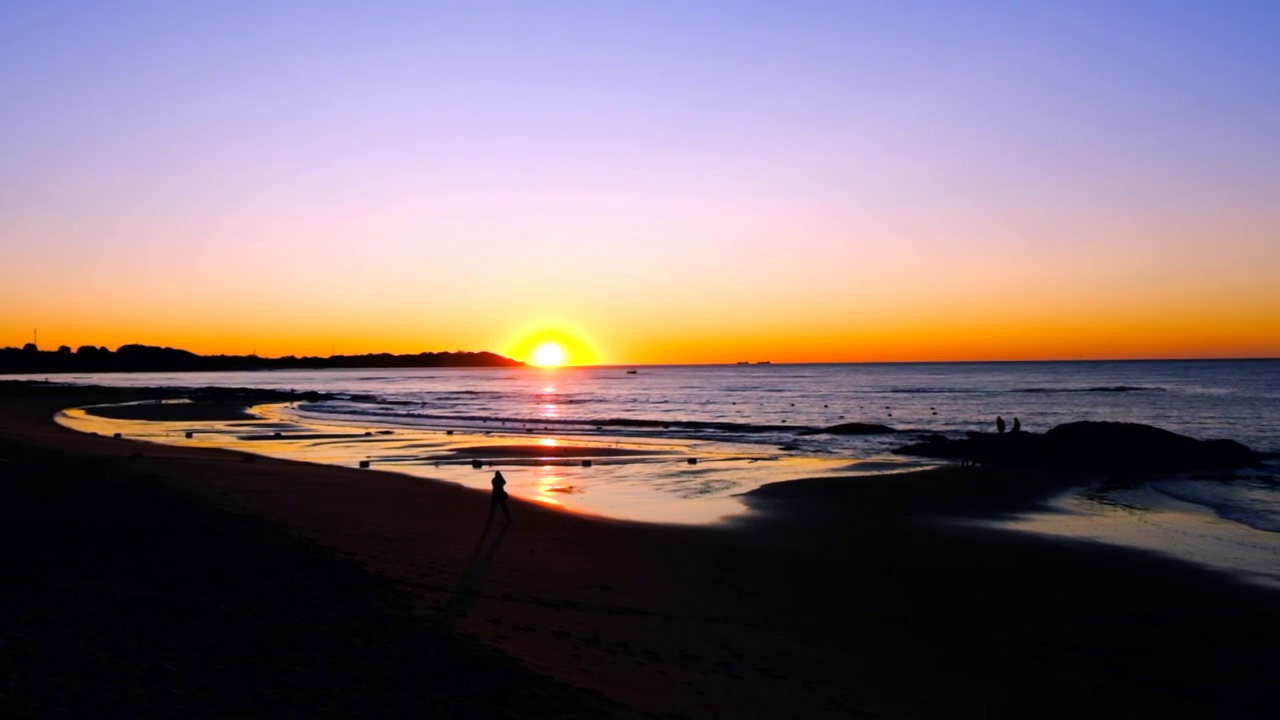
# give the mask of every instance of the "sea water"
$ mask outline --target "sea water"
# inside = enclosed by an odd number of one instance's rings
[[[335,399],[266,407],[264,421],[283,429],[281,442],[240,442],[251,451],[349,465],[365,460],[375,466],[486,488],[493,467],[504,468],[511,492],[581,512],[656,522],[710,522],[744,511],[735,496],[767,482],[815,476],[896,472],[928,464],[891,453],[925,435],[962,436],[966,430],[994,430],[996,415],[1036,433],[1076,419],[1145,423],[1201,439],[1231,438],[1264,454],[1265,467],[1224,477],[1190,476],[1153,480],[1119,499],[1098,493],[1073,496],[1058,515],[1113,519],[1116,506],[1142,516],[1136,524],[1179,526],[1191,506],[1204,512],[1194,518],[1198,537],[1215,523],[1229,542],[1249,544],[1253,565],[1280,578],[1280,471],[1280,360],[882,364],[778,364],[556,368],[342,370],[223,373],[149,373],[58,376],[59,381],[128,386],[237,387],[322,391]],[[191,441],[233,444],[245,436],[262,440],[261,428],[186,423],[179,426],[130,429],[157,441],[185,442],[183,428],[207,431]],[[848,422],[883,424],[898,432],[854,437],[806,432]],[[1088,523],[1044,524],[1032,515],[1019,524],[1029,530],[1089,537]],[[547,453],[503,454],[520,443],[541,446]],[[288,439],[303,430],[326,437],[306,442]],[[1098,539],[1136,544],[1099,531]],[[470,467],[476,456],[484,456],[481,470]]]

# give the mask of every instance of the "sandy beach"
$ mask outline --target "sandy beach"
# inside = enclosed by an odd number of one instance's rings
[[[745,497],[754,512],[723,527],[679,527],[610,521],[513,500],[514,524],[485,525],[489,498],[476,490],[389,473],[257,458],[225,450],[150,445],[70,431],[50,419],[61,408],[147,397],[136,392],[7,386],[0,407],[6,545],[1,706],[7,716],[70,716],[109,707],[127,715],[241,716],[780,717],[1132,716],[1262,717],[1280,700],[1280,626],[1275,593],[1196,566],[1112,547],[985,529],[943,518],[997,518],[1035,505],[1080,478],[950,468],[890,478],[827,478],[768,485]],[[190,411],[234,419],[240,404]]]

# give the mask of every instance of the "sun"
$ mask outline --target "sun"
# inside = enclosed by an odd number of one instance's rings
[[[545,318],[516,328],[505,344],[505,356],[523,361],[531,366],[548,368],[566,366],[594,365],[601,361],[601,355],[582,329],[559,320]]]
[[[563,348],[557,342],[547,341],[539,345],[533,353],[533,364],[543,367],[557,367],[563,365],[566,358],[566,354]]]

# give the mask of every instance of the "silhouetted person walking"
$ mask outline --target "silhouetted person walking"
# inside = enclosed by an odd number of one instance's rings
[[[1003,418],[997,415],[996,422],[997,431],[1000,435],[1004,433],[1006,428],[1006,424]]]
[[[1013,420],[1013,424],[1011,429],[1011,433],[1019,433],[1021,429],[1020,421],[1016,416]]]
[[[494,518],[495,512],[500,506],[507,523],[512,521],[507,502],[508,494],[504,488],[506,483],[505,479],[500,471],[496,471],[491,482],[492,486],[491,502],[488,520],[490,523]]]

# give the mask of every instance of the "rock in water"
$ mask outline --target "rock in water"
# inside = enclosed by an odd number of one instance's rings
[[[1153,471],[1215,470],[1246,467],[1258,464],[1259,459],[1255,453],[1243,444],[1230,440],[1203,441],[1159,428],[1135,423],[1080,421],[1057,426],[1044,434],[1046,449],[1063,466],[1076,466],[1086,469]]]
[[[857,422],[840,424],[819,429],[809,430],[799,433],[801,435],[829,434],[838,435],[863,435],[896,433],[896,429],[885,425]]]
[[[896,449],[894,453],[928,457],[972,461],[989,465],[1103,472],[1167,472],[1233,469],[1254,466],[1260,462],[1257,454],[1243,444],[1230,440],[1204,441],[1143,424],[1114,422],[1082,421],[1060,425],[1042,435],[1028,432],[1001,435],[971,432],[965,440],[934,439]]]

